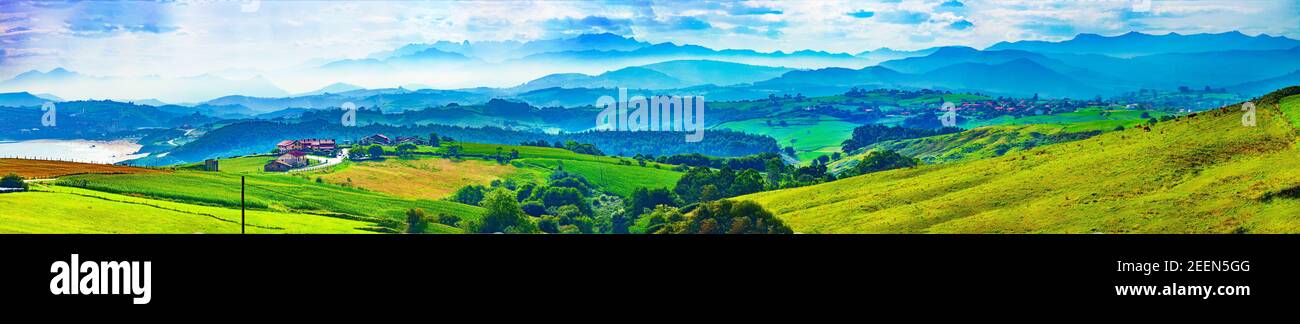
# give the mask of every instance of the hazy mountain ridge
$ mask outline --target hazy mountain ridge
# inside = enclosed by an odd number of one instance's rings
[[[1103,36],[1095,34],[1080,34],[1069,40],[1057,42],[1033,41],[1000,42],[989,47],[984,50],[1006,50],[1010,49],[1050,53],[1099,54],[1120,57],[1130,57],[1166,53],[1185,53],[1236,50],[1271,50],[1288,49],[1300,46],[1300,41],[1280,36],[1270,36],[1266,35],[1248,36],[1236,31],[1216,34],[1200,34],[1184,35],[1173,33],[1158,35],[1134,32],[1113,36]]]
[[[331,108],[348,101],[367,106],[383,105],[402,110],[428,105],[484,103],[493,98],[512,98],[538,105],[585,105],[594,98],[558,98],[552,89],[648,89],[667,92],[697,91],[722,99],[754,99],[774,93],[815,93],[856,86],[923,88],[936,87],[1019,95],[1037,93],[1076,97],[1108,96],[1144,88],[1169,89],[1180,87],[1229,87],[1272,78],[1300,68],[1300,45],[1278,50],[1298,41],[1283,37],[1247,36],[1237,33],[1185,35],[1152,35],[1133,33],[1111,37],[1082,34],[1067,42],[1008,42],[982,50],[954,45],[906,52],[883,48],[854,55],[809,50],[766,53],[743,49],[716,50],[696,45],[666,43],[652,44],[613,34],[594,34],[553,40],[411,44],[362,59],[337,60],[301,72],[295,80],[331,81],[317,90],[290,95],[261,76],[238,81],[207,75],[185,78],[138,77],[134,78],[93,77],[59,68],[46,72],[30,71],[0,83],[0,91],[64,94],[69,89],[99,89],[94,98],[156,98],[157,102],[140,100],[150,104],[198,102],[216,106],[243,105],[254,115],[289,108]],[[526,74],[557,70],[513,85],[420,92],[394,87],[365,88],[342,77],[357,73],[407,84],[493,75],[509,74],[516,69]],[[1104,54],[1144,39],[1151,43],[1134,48],[1149,52],[1197,49],[1220,49],[1216,51],[1161,53],[1128,57],[1109,56]],[[942,68],[968,63],[987,65],[979,71],[999,78],[931,73]],[[513,58],[494,64],[476,54],[505,51]],[[1006,65],[1015,60],[1026,60],[1047,69],[997,70],[1026,64]],[[1097,48],[1091,51],[1063,53],[1054,51],[1086,43]],[[894,58],[869,67],[867,63],[887,57]],[[1242,50],[1237,48],[1252,47],[1266,50]],[[1260,86],[1255,92],[1273,88]]]

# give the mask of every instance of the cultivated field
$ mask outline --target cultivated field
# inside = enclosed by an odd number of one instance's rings
[[[0,158],[0,176],[13,173],[27,179],[44,179],[75,174],[121,174],[144,173],[155,173],[163,171],[152,169],[101,164],[94,164],[56,161]]]
[[[333,171],[319,176],[327,183],[348,185],[411,199],[441,199],[468,185],[486,185],[495,180],[510,178],[518,174],[527,173],[509,165],[501,165],[495,162],[473,159],[454,161],[448,159],[428,157],[429,158],[391,158],[381,161],[349,162]]]

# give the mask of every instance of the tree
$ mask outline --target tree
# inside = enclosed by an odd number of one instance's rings
[[[2,178],[0,178],[0,188],[13,188],[27,190],[29,187],[18,174],[11,173],[6,175]]]
[[[469,205],[479,205],[485,197],[485,192],[486,188],[480,185],[470,185],[462,188],[455,192],[451,198],[454,201]]]
[[[449,146],[448,149],[448,155],[454,158],[459,158],[460,156],[460,146]]]
[[[475,233],[534,233],[538,231],[537,225],[532,222],[520,207],[513,194],[503,189],[497,189],[487,195],[482,204],[487,211],[480,220],[473,222],[468,230]]]
[[[367,151],[369,156],[373,158],[381,158],[384,153],[383,147],[377,144],[373,144],[368,147]]]
[[[521,208],[525,213],[531,216],[539,217],[546,213],[546,208],[540,201],[534,200],[529,200],[522,203]]]
[[[699,201],[712,201],[721,198],[721,194],[716,186],[712,184],[708,184],[701,187]]]
[[[429,220],[424,210],[417,208],[415,209],[410,209],[406,212],[407,220],[406,234],[424,233],[429,224]]]
[[[860,163],[851,170],[849,175],[858,175],[900,168],[917,166],[920,162],[915,159],[904,156],[892,150],[886,150],[884,151],[873,151],[866,156]]]
[[[685,217],[678,208],[665,205],[660,205],[650,212],[639,218],[629,230],[630,233],[643,234],[655,234],[668,233],[667,225],[685,220]]]
[[[510,153],[510,159],[517,159],[520,157],[519,153],[517,149],[512,149]]]
[[[410,143],[404,143],[397,146],[396,150],[400,156],[407,156],[411,152],[418,150],[418,146]]]
[[[429,145],[433,147],[439,147],[441,143],[437,133],[430,133],[429,138]]]
[[[680,206],[672,192],[665,188],[660,188],[648,189],[643,187],[639,187],[633,191],[626,203],[626,213],[632,218],[636,218],[645,213],[661,205],[672,206]]]
[[[773,158],[765,161],[765,170],[767,178],[768,183],[774,186],[778,186],[784,169],[784,165],[782,161],[778,158]]]
[[[746,169],[738,174],[729,189],[730,191],[729,196],[739,196],[762,191],[764,188],[764,181],[761,175],[756,171],[752,169]]]
[[[645,225],[647,232],[659,234],[793,234],[792,230],[782,221],[758,204],[751,201],[720,200],[703,203],[689,214],[683,216],[675,210],[657,210],[649,215]]]
[[[457,227],[461,220],[461,217],[451,214],[438,214],[433,218],[433,222],[449,226]]]

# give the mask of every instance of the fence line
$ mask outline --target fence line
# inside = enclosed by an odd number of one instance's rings
[[[34,161],[61,162],[87,164],[110,166],[122,166],[147,169],[164,170],[172,169],[171,167],[165,166],[145,166],[125,165],[121,165],[114,163],[105,163],[90,161],[80,161],[73,159],[66,159],[44,158],[35,157],[13,156],[0,156],[0,159],[10,159]]]

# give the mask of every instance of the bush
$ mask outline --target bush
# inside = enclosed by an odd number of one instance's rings
[[[29,188],[22,178],[16,174],[11,173],[0,179],[0,188],[17,188],[25,190]]]
[[[527,214],[534,217],[539,217],[546,213],[546,208],[541,202],[534,200],[528,200],[521,205],[521,209]]]
[[[486,187],[478,185],[472,185],[461,188],[451,196],[451,200],[465,204],[477,206],[481,203],[485,196]]]
[[[406,212],[407,220],[405,233],[409,234],[424,233],[428,227],[429,219],[426,215],[425,210],[416,208],[418,209],[410,209]]]
[[[919,164],[919,160],[904,156],[891,150],[873,151],[863,158],[862,162],[849,171],[851,175],[857,175],[908,167],[914,167]]]
[[[433,219],[434,222],[448,226],[457,227],[461,220],[462,219],[458,216],[450,214],[438,214]]]
[[[719,200],[700,204],[694,211],[687,215],[681,216],[679,212],[669,208],[659,209],[649,215],[647,225],[654,226],[656,221],[663,221],[662,225],[656,230],[652,230],[657,234],[792,234],[793,232],[789,227],[757,203],[750,201]]]
[[[513,194],[505,189],[498,189],[488,194],[482,201],[482,206],[488,210],[481,220],[471,223],[466,230],[476,233],[495,233],[499,232],[514,233],[534,233],[538,231],[536,226],[521,209]]]

